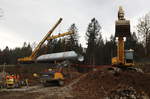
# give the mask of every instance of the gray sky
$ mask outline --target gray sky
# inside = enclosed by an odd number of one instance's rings
[[[109,38],[111,34],[114,34],[114,23],[117,18],[117,13],[119,5],[123,6],[123,7],[125,11],[125,15],[126,19],[130,19],[132,27],[132,28],[131,32],[135,30],[135,26],[137,22],[137,19],[150,11],[150,6],[149,8],[150,0],[0,0],[0,13],[4,13],[4,16],[0,18],[0,48],[2,49],[6,47],[6,45],[12,48],[17,47],[23,46],[23,42],[30,42],[31,44],[34,42],[38,43],[49,30],[61,16],[63,20],[61,24],[56,30],[53,34],[57,34],[59,32],[66,32],[72,23],[75,23],[78,28],[80,37],[80,43],[81,41],[84,47],[85,45],[85,33],[88,25],[91,19],[94,17],[98,20],[103,29],[102,32],[104,33],[102,34],[103,38]]]

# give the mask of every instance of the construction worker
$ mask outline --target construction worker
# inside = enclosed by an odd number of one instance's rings
[[[25,79],[26,87],[27,89],[29,87],[28,80],[29,79]]]

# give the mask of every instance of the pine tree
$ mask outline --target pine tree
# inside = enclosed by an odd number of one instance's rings
[[[98,22],[94,17],[89,24],[87,30],[86,34],[87,40],[87,44],[86,57],[85,56],[86,60],[86,63],[95,65],[96,63],[96,55],[95,57],[96,53],[95,54],[96,50],[96,45],[98,40],[97,39],[98,35],[99,37],[101,27]]]
[[[135,32],[131,33],[131,36],[126,39],[125,45],[125,49],[129,50],[130,49],[136,50],[135,49],[138,42],[138,40]]]
[[[4,63],[2,61],[3,54],[0,48],[0,64]]]
[[[24,42],[22,49],[21,47],[21,52],[23,53],[21,53],[23,57],[30,56],[32,52],[32,49],[29,42],[28,46],[26,42]]]
[[[6,46],[6,47],[3,51],[3,59],[2,57],[3,63],[9,64],[10,58],[9,59],[10,55],[10,51],[8,46]]]
[[[74,34],[69,35],[67,39],[67,43],[66,41],[67,45],[66,48],[69,52],[69,50],[73,50],[77,52],[79,52],[79,43],[78,39],[79,41],[78,30],[75,24],[72,24],[68,30],[69,31],[73,31]]]
[[[96,59],[95,57],[96,63],[98,65],[104,64],[104,55],[105,57],[104,52],[104,43],[101,33],[99,33],[99,36],[96,42],[95,51],[96,54],[95,55]]]

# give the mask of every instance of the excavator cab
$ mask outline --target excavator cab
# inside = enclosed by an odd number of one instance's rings
[[[134,60],[133,53],[134,55],[134,50],[130,49],[131,50],[125,50],[125,66],[133,66],[134,65],[134,61],[132,60]]]

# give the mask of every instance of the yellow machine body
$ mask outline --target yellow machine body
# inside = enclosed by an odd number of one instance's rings
[[[129,59],[131,60],[129,62],[126,57],[124,56],[128,53],[126,51],[128,51],[133,52],[133,50],[128,50],[125,51],[124,49],[124,42],[123,37],[119,37],[118,39],[117,52],[117,57],[113,57],[112,60],[112,65],[115,66],[134,66],[134,62],[133,59]]]
[[[41,78],[41,83],[45,86],[49,86],[54,84],[55,86],[56,84],[61,86],[64,85],[64,76],[62,72],[59,72],[51,71],[49,72],[45,72],[41,75],[40,80]]]
[[[7,79],[6,82],[7,85],[13,85],[15,82],[13,78],[9,79]]]
[[[19,79],[14,76],[8,75],[6,77],[5,84],[7,88],[12,88],[19,87]]]
[[[124,42],[123,37],[119,37],[118,40],[118,44],[117,55],[119,62],[119,64],[124,64],[124,57],[125,59],[124,54]]]
[[[64,78],[63,74],[59,72],[55,72],[54,77],[54,79],[59,79],[63,80]]]

